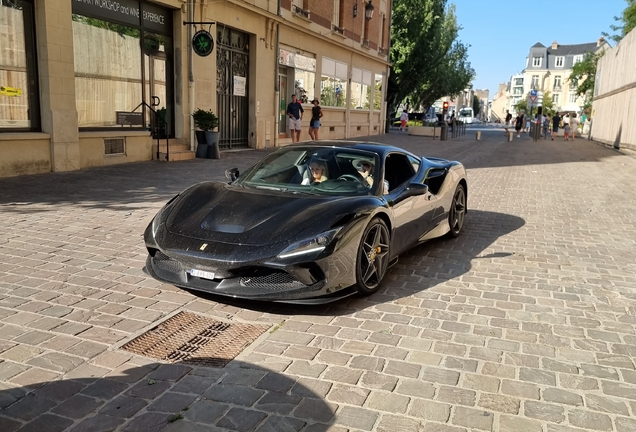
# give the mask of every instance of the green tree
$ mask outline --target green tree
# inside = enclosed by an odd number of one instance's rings
[[[549,91],[545,91],[543,97],[543,104],[542,102],[543,109],[543,114],[548,116],[551,117],[554,115],[554,104],[552,98],[552,96]]]
[[[515,111],[518,112],[528,112],[528,107],[527,100],[525,99],[521,99],[515,106]]]
[[[591,107],[592,101],[598,62],[605,52],[601,51],[596,53],[588,53],[584,56],[583,61],[577,63],[573,66],[571,74],[568,78],[568,82],[575,86],[577,95],[584,97],[585,103],[585,108]]]
[[[614,20],[621,25],[611,25],[610,27],[616,34],[610,36],[607,32],[603,32],[602,34],[618,44],[632,29],[636,28],[636,0],[626,0],[628,5],[622,12],[621,16],[615,16]]]
[[[395,111],[399,104],[405,101],[413,105],[420,105],[425,109],[442,96],[457,93],[467,87],[474,76],[474,72],[467,60],[467,46],[456,40],[460,29],[457,23],[454,4],[447,7],[447,0],[395,0],[393,4],[390,60],[392,64],[392,69],[387,86],[387,99],[390,113]]]
[[[476,118],[479,114],[481,105],[479,97],[476,95],[474,95],[473,98],[473,105],[472,103],[473,113]]]

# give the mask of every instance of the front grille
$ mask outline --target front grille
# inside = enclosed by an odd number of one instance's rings
[[[295,279],[289,274],[285,272],[275,272],[265,276],[247,277],[240,277],[240,284],[243,286],[253,288],[259,288],[273,290],[285,290],[305,287],[306,285]]]
[[[183,271],[182,265],[178,262],[172,259],[160,251],[157,251],[154,256],[154,263],[156,267],[164,271],[175,273],[179,273]]]

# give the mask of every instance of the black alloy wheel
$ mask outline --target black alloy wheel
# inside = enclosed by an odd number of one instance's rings
[[[459,184],[454,194],[449,213],[449,225],[450,227],[449,236],[454,238],[459,236],[463,229],[467,206],[466,205],[466,195],[464,186]]]
[[[365,230],[359,247],[356,268],[357,289],[360,294],[369,295],[377,291],[387,271],[390,257],[390,237],[388,229],[384,221],[378,218],[374,218]]]

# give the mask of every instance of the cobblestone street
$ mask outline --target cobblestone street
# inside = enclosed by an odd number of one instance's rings
[[[636,199],[634,193],[636,157],[586,140],[532,142],[527,136],[506,143],[502,130],[489,128],[477,142],[474,131],[448,143],[394,132],[376,138],[419,154],[460,160],[468,169],[468,211],[465,231],[459,238],[434,240],[410,251],[390,270],[380,292],[370,297],[353,297],[325,306],[296,306],[230,301],[183,290],[156,281],[142,272],[146,256],[142,235],[147,224],[167,200],[194,182],[224,179],[224,170],[235,166],[243,170],[268,152],[264,150],[223,153],[223,159],[166,163],[148,162],[69,172],[0,179],[0,431],[242,431],[296,431],[459,432],[474,431],[525,432],[636,431]],[[123,344],[183,310],[226,322],[266,324],[269,328],[224,369],[164,363],[121,350]]]

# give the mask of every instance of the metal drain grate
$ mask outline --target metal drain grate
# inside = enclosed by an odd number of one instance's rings
[[[215,367],[223,367],[233,359],[265,331],[269,328],[268,326],[236,323],[225,323],[195,314],[185,312],[181,312],[124,345],[122,349],[140,355],[174,363],[183,363]]]

